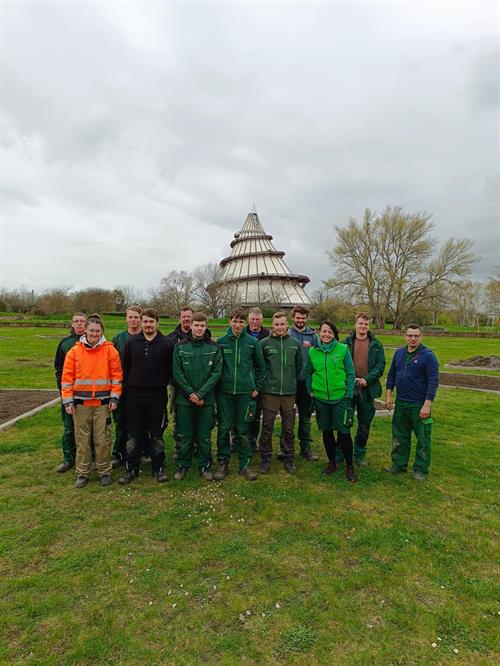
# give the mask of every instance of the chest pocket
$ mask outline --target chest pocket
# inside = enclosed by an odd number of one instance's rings
[[[211,351],[209,352],[204,352],[202,355],[202,363],[204,367],[211,367],[214,365],[215,359],[216,351]]]
[[[182,350],[180,352],[180,359],[183,365],[189,365],[192,363],[193,357],[193,353]]]

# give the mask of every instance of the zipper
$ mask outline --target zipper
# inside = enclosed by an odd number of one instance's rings
[[[236,394],[237,374],[238,354],[238,344],[239,338],[236,338],[235,347],[235,356],[234,373],[234,377],[233,394]]]
[[[327,395],[327,399],[330,400],[329,389],[328,377],[327,360],[327,354],[328,353],[324,352],[324,356],[325,374],[326,385]]]
[[[281,336],[280,341],[281,349],[280,358],[281,356],[280,371],[280,395],[282,395],[283,383],[283,336]]]

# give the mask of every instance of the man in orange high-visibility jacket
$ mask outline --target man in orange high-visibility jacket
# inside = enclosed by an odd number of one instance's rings
[[[73,416],[76,445],[76,487],[80,488],[88,484],[92,463],[91,440],[95,442],[95,462],[101,485],[106,486],[111,483],[111,442],[107,435],[108,421],[108,412],[116,410],[122,389],[122,372],[119,354],[111,342],[104,340],[104,324],[98,315],[90,315],[85,326],[85,333],[77,344],[70,349],[66,356],[63,369],[61,387],[62,402],[68,415]]]

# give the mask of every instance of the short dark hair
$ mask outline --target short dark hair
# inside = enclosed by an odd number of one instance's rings
[[[318,330],[320,330],[323,325],[326,325],[331,329],[334,334],[334,337],[338,342],[339,338],[339,333],[338,329],[334,323],[330,320],[329,319],[325,319],[320,322]]]
[[[413,323],[409,323],[411,324],[406,325],[405,330],[405,334],[408,329],[418,329],[422,334],[422,328],[419,324]]]
[[[229,315],[229,320],[236,319],[242,320],[245,321],[246,319],[246,315],[245,310],[241,307],[236,307],[234,308],[233,308]]]
[[[369,321],[370,323],[372,319],[370,315],[366,312],[358,312],[355,317],[355,324],[358,320],[359,319],[364,319]]]
[[[197,321],[201,321],[208,322],[208,318],[206,314],[204,312],[200,311],[193,313],[192,321],[194,322]],[[190,308],[185,308],[188,309]]]
[[[153,308],[147,308],[142,311],[141,316],[141,320],[145,317],[146,317],[152,318],[159,322],[159,314],[157,310]]]
[[[292,312],[292,318],[294,314],[299,313],[308,316],[310,312],[309,308],[303,305],[297,305],[293,307]]]
[[[85,324],[85,328],[86,328],[91,324],[98,324],[100,325],[103,332],[105,330],[103,321],[100,315],[96,313],[92,313],[94,314],[89,315]]]
[[[191,311],[193,314],[193,308],[188,305],[181,307],[180,312],[181,313],[187,311]]]

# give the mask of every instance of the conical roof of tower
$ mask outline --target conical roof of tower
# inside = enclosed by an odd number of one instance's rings
[[[304,275],[291,273],[283,258],[285,253],[276,249],[272,243],[273,237],[265,232],[256,211],[252,211],[247,216],[241,230],[234,234],[234,238],[230,244],[232,250],[231,254],[220,262],[221,274],[216,286],[231,286],[237,295],[236,300],[243,305],[256,305],[264,303],[284,307],[288,307],[298,304],[310,304],[309,299],[303,288],[310,280]]]

